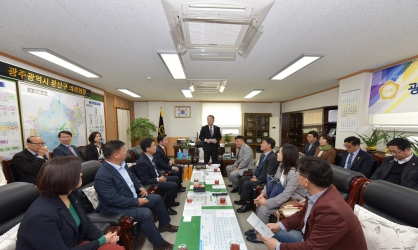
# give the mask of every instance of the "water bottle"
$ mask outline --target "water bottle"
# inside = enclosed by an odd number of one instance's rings
[[[177,154],[177,159],[181,159],[182,157],[182,153],[180,148]]]

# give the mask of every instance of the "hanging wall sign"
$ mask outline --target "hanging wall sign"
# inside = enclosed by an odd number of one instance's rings
[[[391,67],[373,73],[369,103],[369,114],[405,113],[406,112],[417,112],[416,103],[418,103],[418,59],[414,59],[407,62]]]
[[[88,97],[91,95],[91,90],[69,83],[53,78],[31,71],[12,65],[0,61],[0,75],[38,85],[44,87],[64,91],[71,93]]]

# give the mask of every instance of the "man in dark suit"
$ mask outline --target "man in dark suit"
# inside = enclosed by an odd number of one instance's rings
[[[157,171],[155,162],[153,156],[155,154],[157,146],[156,146],[154,141],[150,138],[146,138],[141,141],[140,146],[144,153],[140,156],[136,163],[135,170],[139,179],[143,185],[158,185],[159,191],[166,193],[165,200],[165,205],[167,209],[169,215],[174,215],[178,213],[170,207],[179,206],[179,203],[174,201],[177,196],[177,191],[182,192],[182,187],[179,178],[176,176],[168,176],[166,177],[162,175]]]
[[[318,133],[315,131],[309,131],[307,136],[307,140],[308,142],[302,152],[299,152],[300,155],[307,156],[312,156],[315,154],[316,148],[320,145],[318,141]]]
[[[162,135],[157,135],[157,140],[158,144],[156,152],[153,156],[155,162],[157,167],[157,169],[160,173],[164,173],[167,170],[171,172],[173,176],[177,176],[179,179],[181,183],[182,181],[183,171],[183,167],[174,165],[173,164],[172,160],[167,156],[167,149],[168,139],[166,134]],[[185,189],[183,186],[182,190],[184,191]]]
[[[360,139],[354,136],[349,136],[344,141],[344,145],[346,150],[343,154],[343,156],[339,166],[347,169],[361,173],[367,178],[370,178],[371,172],[373,165],[373,157],[368,153],[360,149]]]
[[[269,249],[283,249],[287,250],[318,249],[343,250],[356,249],[367,249],[366,242],[362,228],[353,210],[343,199],[334,185],[332,185],[333,175],[331,167],[324,159],[315,157],[305,157],[300,159],[297,172],[299,184],[308,191],[307,200],[303,209],[291,216],[277,223],[268,223],[267,227],[271,229],[275,233],[274,238],[268,238],[263,236],[263,239]]]
[[[199,135],[199,139],[204,143],[203,147],[204,153],[204,164],[208,163],[210,158],[212,163],[218,163],[218,154],[219,142],[222,138],[221,131],[220,133],[220,128],[214,125],[213,126],[214,120],[214,116],[210,114],[207,118],[208,125],[202,127]]]
[[[99,205],[96,210],[101,213],[122,213],[128,216],[133,217],[136,222],[140,223],[142,230],[152,244],[154,250],[165,250],[172,249],[174,246],[163,239],[160,232],[177,232],[178,227],[170,224],[170,218],[164,205],[160,195],[147,194],[146,190],[141,183],[127,167],[124,161],[126,157],[126,150],[123,141],[112,140],[105,143],[103,150],[105,161],[103,165],[96,174],[94,186],[99,198]],[[158,230],[153,220],[153,213],[155,213],[159,221]]]
[[[53,150],[53,157],[60,156],[75,156],[79,157],[82,162],[84,162],[81,155],[76,146],[72,145],[71,146],[72,134],[70,131],[60,131],[58,135],[59,141],[60,139],[61,144]]]
[[[392,156],[386,158],[370,179],[373,180],[384,180],[399,185],[416,190],[418,190],[418,157],[413,154],[411,148],[411,143],[406,139],[400,138],[396,138],[387,143],[388,151]]]
[[[24,182],[35,183],[39,171],[42,165],[48,160],[46,156],[48,149],[45,144],[42,138],[35,136],[29,136],[26,143],[27,148],[13,156],[13,163],[19,175],[21,181]]]
[[[271,138],[264,138],[260,144],[260,148],[263,152],[259,160],[259,164],[253,177],[243,176],[240,181],[240,185],[238,191],[240,195],[240,201],[234,201],[234,203],[238,205],[243,205],[239,208],[237,210],[238,213],[244,213],[251,210],[251,201],[253,200],[255,187],[259,185],[265,185],[267,181],[267,175],[275,175],[279,166],[279,162],[277,160],[277,156],[272,150],[275,146],[275,140]]]

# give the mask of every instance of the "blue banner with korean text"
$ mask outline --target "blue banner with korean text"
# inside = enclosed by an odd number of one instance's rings
[[[414,59],[373,73],[369,103],[369,114],[405,113],[406,112],[416,112],[417,110],[416,104],[418,103],[418,59]]]

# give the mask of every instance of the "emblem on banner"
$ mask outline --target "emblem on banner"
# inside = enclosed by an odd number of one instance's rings
[[[400,85],[396,83],[391,80],[388,80],[384,85],[380,87],[379,91],[381,100],[388,100],[393,99],[395,98],[400,86]]]

